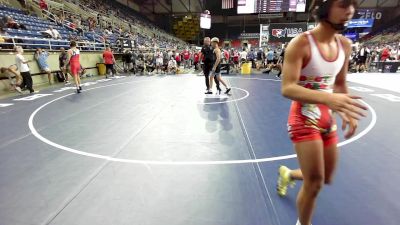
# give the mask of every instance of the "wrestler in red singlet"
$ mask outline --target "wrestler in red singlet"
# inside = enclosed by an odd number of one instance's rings
[[[298,218],[296,225],[310,225],[317,200],[318,194],[324,185],[332,182],[338,159],[338,151],[335,119],[331,112],[336,112],[342,119],[342,130],[348,128],[344,138],[350,138],[356,132],[358,120],[365,115],[362,111],[367,108],[354,100],[360,98],[348,94],[346,77],[351,49],[351,41],[338,33],[343,31],[355,12],[356,0],[312,0],[310,11],[319,22],[315,28],[308,32],[299,35],[290,42],[285,52],[285,60],[283,64],[282,91],[283,96],[292,100],[288,121],[288,131],[296,152],[300,168],[292,170],[283,165],[279,167],[279,173],[277,191],[280,196],[286,196],[288,186],[293,186],[296,180],[302,180],[303,182],[296,201],[297,206]]]
[[[73,76],[77,76],[78,75],[81,68],[80,61],[80,53],[79,49],[75,49],[77,48],[73,49],[70,49],[71,54],[70,63],[70,70]]]
[[[314,104],[302,103],[298,101],[293,101],[290,110],[288,122],[288,129],[291,140],[295,143],[305,141],[322,140],[325,146],[336,144],[338,139],[336,132],[336,124],[334,119],[332,116],[332,110],[328,108],[328,106],[321,104]],[[345,55],[342,45],[339,40],[335,38],[337,49],[335,60],[327,60],[321,53],[313,36],[310,32],[305,32],[310,45],[311,56],[312,56],[308,63],[301,69],[298,85],[309,89],[333,93],[333,85],[337,75],[344,65]]]
[[[81,84],[79,73],[81,69],[80,60],[80,53],[79,49],[76,48],[76,43],[75,41],[71,41],[70,46],[71,47],[68,51],[68,56],[69,60],[70,70],[71,73],[74,78],[77,90],[75,91],[78,93],[80,93],[82,89]]]

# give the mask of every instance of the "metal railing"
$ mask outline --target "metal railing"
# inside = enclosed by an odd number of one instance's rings
[[[57,24],[58,26],[59,24],[56,19],[58,16],[51,12],[47,10],[42,10],[42,16],[47,19]],[[75,28],[71,27],[71,23],[72,24],[74,23],[65,19],[64,19],[61,24],[61,25],[62,26],[66,28],[75,32],[77,32],[79,31]],[[97,34],[95,34],[94,33],[92,42],[96,42],[95,35],[99,40],[102,37]],[[83,35],[85,32],[85,30],[88,30],[88,27],[82,26],[83,30]],[[38,8],[38,5],[34,4],[32,4],[32,7],[34,7]],[[68,11],[69,14],[79,15],[77,14],[75,14]],[[31,0],[34,2],[38,3],[38,1],[36,0]],[[64,8],[63,10],[63,16],[64,14]],[[60,4],[59,2],[58,4]]]
[[[56,0],[51,2],[56,3],[65,6],[61,9],[67,11],[70,13],[79,13],[83,11],[85,15],[90,14],[94,16],[100,13],[80,3],[77,4],[69,1],[64,1]],[[147,36],[152,37],[153,34],[169,39],[171,39],[178,42],[182,42],[183,45],[185,42],[165,32],[161,32],[160,30],[153,30],[153,29],[141,24],[132,25],[132,27],[137,30],[141,33]],[[121,25],[124,29],[128,29],[130,22],[120,17],[115,16],[110,14],[109,16],[102,15],[101,18],[104,21],[111,24],[113,28],[117,28]],[[61,3],[54,2],[56,1],[63,2]],[[34,1],[38,2],[38,0],[30,0]],[[69,27],[69,26],[63,24],[64,26]],[[49,11],[45,13],[50,13]]]
[[[69,48],[69,45],[70,41],[66,40],[47,39],[41,38],[34,38],[14,36],[4,36],[2,37],[6,40],[11,40],[11,42],[8,42],[0,43],[1,46],[8,46],[12,47],[19,46],[35,48],[43,48],[51,50],[58,50],[60,47]],[[107,45],[104,43],[81,41],[76,41],[77,45],[77,48],[83,51],[97,51],[104,50]],[[41,42],[39,43],[28,43],[31,41],[36,42]]]

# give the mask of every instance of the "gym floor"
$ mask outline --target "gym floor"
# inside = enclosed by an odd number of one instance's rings
[[[283,164],[295,169],[298,165],[291,143],[286,132],[286,123],[290,102],[280,95],[280,80],[268,75],[234,76],[223,76],[233,88],[231,95],[205,96],[204,77],[192,75],[173,76],[121,76],[114,79],[103,79],[84,83],[84,93],[76,94],[68,87],[43,90],[39,94],[18,96],[0,100],[0,225],[11,225],[199,225],[295,225],[297,218],[295,204],[296,196],[301,183],[290,189],[287,197],[281,198],[276,193],[277,168]],[[369,109],[367,117],[361,120],[358,132],[352,139],[341,141],[340,161],[333,185],[325,187],[320,196],[313,221],[313,225],[400,225],[400,189],[397,185],[400,179],[400,153],[398,143],[400,139],[400,90],[363,82],[363,74],[350,75],[349,87],[352,93],[362,96]],[[389,75],[391,84],[400,82],[400,74]],[[368,74],[375,79],[384,74]]]

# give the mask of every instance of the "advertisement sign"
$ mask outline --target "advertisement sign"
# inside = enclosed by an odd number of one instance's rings
[[[275,24],[270,24],[269,29],[270,34],[269,37],[269,41],[274,42],[289,42],[291,39],[304,32],[307,31],[307,23],[279,23]]]
[[[382,9],[358,9],[355,14],[353,18],[362,19],[369,19],[380,20],[382,19],[383,13],[381,10]]]
[[[394,16],[393,13],[395,14],[393,8],[388,7],[388,8],[373,8],[366,9],[361,8],[357,9],[353,17],[353,19],[373,19],[374,21],[374,27],[378,27],[384,24],[393,18],[390,17]]]
[[[261,24],[260,25],[260,41],[259,46],[262,47],[266,47],[268,46],[269,36],[269,25]]]
[[[350,20],[348,24],[348,28],[366,27],[373,27],[373,25],[374,19],[354,19]]]
[[[200,28],[205,29],[210,29],[211,27],[211,15],[202,13],[200,17]]]

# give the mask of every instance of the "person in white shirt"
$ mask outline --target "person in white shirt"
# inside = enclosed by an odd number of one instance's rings
[[[370,53],[369,49],[365,46],[359,46],[361,47],[359,51],[358,50],[357,67],[357,72],[362,72],[366,70],[367,69],[366,66],[367,59]]]
[[[162,72],[163,60],[163,53],[159,50],[158,49],[155,56],[156,58],[156,70],[158,74],[159,72],[160,68]]]
[[[20,86],[22,89],[26,87],[30,92],[30,93],[34,93],[35,92],[33,88],[33,81],[31,76],[30,71],[28,64],[30,62],[32,62],[32,60],[26,60],[22,54],[23,53],[23,49],[21,46],[17,46],[14,48],[16,55],[16,64],[18,68],[23,79],[23,80]]]
[[[397,61],[398,59],[398,48],[397,50],[394,46],[390,52],[390,56],[389,58],[393,61]]]
[[[169,58],[173,57],[173,53],[170,49],[168,52],[168,58]]]
[[[50,25],[49,30],[53,39],[61,39],[61,36],[59,32],[51,26]]]
[[[247,58],[247,52],[245,48],[244,47],[242,52],[240,52],[240,68],[242,64],[246,62]]]
[[[177,68],[177,63],[175,59],[173,58],[175,57],[170,57],[170,59],[168,63],[168,72],[170,75],[172,71],[175,75]]]
[[[40,32],[45,36],[53,39],[61,39],[61,36],[59,32],[51,26],[50,25],[49,29],[48,29],[45,31]]]

